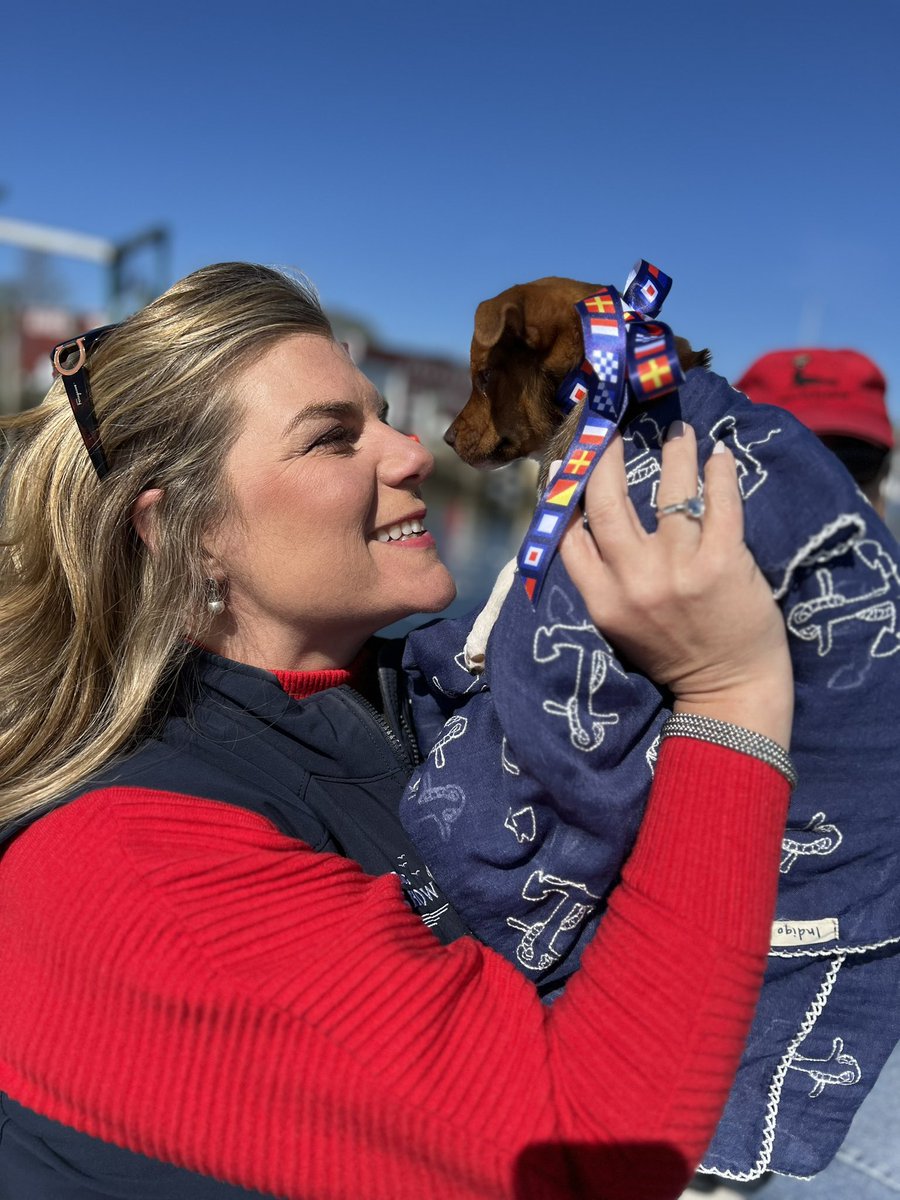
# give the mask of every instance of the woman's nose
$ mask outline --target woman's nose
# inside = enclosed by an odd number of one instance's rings
[[[434,468],[434,457],[421,443],[418,437],[413,434],[407,435],[397,430],[389,429],[390,445],[386,448],[382,462],[382,474],[385,480],[395,486],[412,482],[413,486],[417,486],[431,474]]]

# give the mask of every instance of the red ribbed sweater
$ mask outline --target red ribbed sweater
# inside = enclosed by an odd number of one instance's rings
[[[749,1025],[768,946],[788,785],[769,766],[731,751],[684,739],[663,742],[647,816],[604,920],[564,996],[548,1009],[512,965],[470,938],[443,947],[407,908],[395,877],[367,878],[351,860],[313,852],[247,810],[182,795],[117,788],[90,793],[39,820],[13,841],[0,861],[0,1089],[39,1113],[104,1140],[217,1178],[295,1200],[480,1200],[591,1197],[627,1200],[678,1196],[714,1129]]]

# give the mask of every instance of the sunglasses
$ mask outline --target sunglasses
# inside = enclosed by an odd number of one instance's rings
[[[100,440],[98,423],[91,396],[88,371],[88,356],[93,347],[118,325],[108,325],[93,329],[78,337],[57,344],[49,355],[54,369],[62,379],[70,405],[86,448],[99,478],[103,479],[110,471]]]

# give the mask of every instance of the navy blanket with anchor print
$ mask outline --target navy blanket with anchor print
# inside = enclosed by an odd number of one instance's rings
[[[702,467],[717,440],[724,440],[737,458],[747,540],[785,614],[795,674],[796,708],[791,754],[801,779],[791,801],[768,971],[746,1051],[703,1169],[734,1178],[753,1179],[769,1169],[805,1177],[828,1163],[900,1034],[900,740],[896,713],[900,710],[900,572],[896,542],[831,453],[795,419],[780,409],[752,404],[719,376],[696,368],[681,389],[638,416],[623,430],[630,495],[647,529],[653,529],[662,437],[671,420],[683,417],[696,431]],[[626,669],[592,622],[557,556],[534,608],[515,578],[492,626],[482,672],[471,671],[465,648],[476,616],[434,623],[409,636],[406,659],[420,744],[433,748],[406,790],[401,816],[434,874],[469,927],[530,977],[550,1001],[575,968],[638,829],[652,774],[667,700],[647,679]]]

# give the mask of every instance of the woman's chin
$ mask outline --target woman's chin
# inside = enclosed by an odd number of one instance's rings
[[[430,581],[430,585],[417,590],[418,594],[411,598],[410,604],[406,611],[398,615],[398,620],[416,613],[440,613],[452,603],[457,594],[457,588],[455,582],[447,569],[441,563],[440,570],[435,572],[435,578]]]
[[[443,585],[438,591],[433,603],[428,607],[422,607],[419,611],[428,612],[440,612],[450,605],[456,597],[457,593],[457,585],[447,569],[443,568],[446,578]]]

